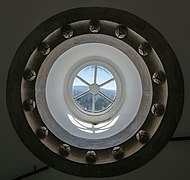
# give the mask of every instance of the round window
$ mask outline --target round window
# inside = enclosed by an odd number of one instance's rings
[[[89,112],[93,115],[96,115],[97,112],[102,112],[102,113],[111,106],[112,106],[116,97],[117,93],[117,88],[116,81],[112,74],[106,69],[104,67],[95,65],[94,65],[89,66],[84,68],[78,73],[73,82],[72,91],[74,100],[79,109]]]

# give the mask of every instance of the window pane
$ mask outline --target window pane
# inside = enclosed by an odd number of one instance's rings
[[[87,111],[92,111],[92,103],[93,97],[92,93],[88,93],[88,94],[76,100],[76,101],[80,106],[81,108]]]
[[[74,97],[78,96],[85,92],[89,90],[89,86],[88,86],[80,80],[77,78],[76,77],[73,83],[73,89],[72,89]]]
[[[100,66],[98,66],[97,69],[97,84],[99,85],[113,78],[112,74],[107,70],[104,68]]]
[[[105,85],[100,88],[100,92],[101,92],[108,97],[113,100],[115,99],[116,95],[116,83],[114,79],[113,81],[112,81],[109,83]]]
[[[93,84],[94,82],[94,78],[95,66],[93,65],[94,66],[89,66],[81,70],[78,74],[78,76],[82,78],[90,84]]]
[[[108,108],[111,104],[112,103],[105,98],[99,94],[98,93],[95,97],[95,111],[98,112]]]

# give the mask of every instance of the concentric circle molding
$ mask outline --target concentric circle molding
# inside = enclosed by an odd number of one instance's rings
[[[78,176],[93,177],[105,177],[117,175],[131,171],[141,166],[153,158],[166,144],[172,135],[179,121],[183,105],[183,78],[175,55],[162,35],[150,25],[141,19],[129,13],[119,10],[104,8],[79,8],[63,12],[52,17],[40,25],[26,38],[18,49],[11,65],[7,81],[7,105],[12,123],[23,142],[36,156],[47,164],[61,171]]]

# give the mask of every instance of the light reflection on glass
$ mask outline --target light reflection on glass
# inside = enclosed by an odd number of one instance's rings
[[[89,133],[102,133],[109,130],[112,126],[113,127],[118,120],[119,118],[119,116],[118,116],[115,118],[106,122],[99,122],[99,123],[95,125],[91,123],[82,121],[77,119],[78,118],[73,117],[72,115],[68,114],[68,118],[69,118],[73,125],[75,125],[75,127],[84,132]]]
[[[76,127],[81,128],[87,129],[87,127],[80,125],[76,120],[76,118],[75,118],[69,114],[68,113],[68,117],[70,120]]]
[[[109,129],[104,129],[106,130],[96,130],[95,132],[96,134],[101,133],[102,133],[108,130]]]
[[[110,128],[116,123],[119,118],[119,116],[116,117],[116,118],[111,121],[110,122],[110,123],[105,126],[100,127],[100,129],[105,129]]]
[[[89,130],[78,128],[82,131],[88,133],[93,133],[93,131],[91,130]]]

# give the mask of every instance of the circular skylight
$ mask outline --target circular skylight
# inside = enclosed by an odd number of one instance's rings
[[[7,83],[7,103],[10,116],[14,126],[25,145],[38,157],[50,166],[67,173],[85,177],[105,177],[118,175],[138,168],[153,158],[164,146],[173,134],[181,115],[183,104],[183,80],[179,65],[173,52],[163,37],[152,26],[141,19],[127,12],[108,8],[79,8],[60,13],[41,24],[27,37],[17,51],[10,68]]]
[[[76,104],[79,108],[80,109],[93,113],[102,112],[107,109],[113,104],[116,97],[117,89],[117,87],[115,79],[111,73],[105,68],[101,66],[93,65],[84,68],[78,73],[73,82],[72,89],[73,97]]]
[[[114,135],[121,131],[132,123],[137,114],[140,105],[142,101],[142,93],[143,87],[140,75],[129,57],[121,51],[108,44],[87,42],[73,47],[64,52],[58,52],[56,61],[49,56],[43,66],[48,71],[46,84],[44,84],[46,101],[50,113],[56,123],[60,125],[60,127],[77,137],[88,139],[100,139],[109,137]],[[110,123],[109,128],[102,129],[102,123]],[[77,37],[73,43],[81,41],[83,37]],[[48,61],[52,61],[53,65],[48,67],[46,65]],[[99,40],[97,36],[93,35],[87,39],[91,38]],[[103,36],[99,38],[106,43],[106,37]],[[142,63],[141,68],[145,66],[144,62],[139,60],[138,62]],[[149,91],[151,84],[146,88]],[[57,49],[62,49],[61,44]],[[44,106],[38,105],[39,109]],[[117,64],[115,63],[115,59],[117,59]],[[146,72],[148,76],[148,71],[146,68]],[[124,49],[128,50],[129,46]],[[37,82],[37,86],[39,87],[39,83]],[[43,72],[42,67],[40,72]],[[40,98],[44,96],[37,96]],[[66,61],[68,59],[71,61]],[[147,104],[151,102],[146,102]]]

